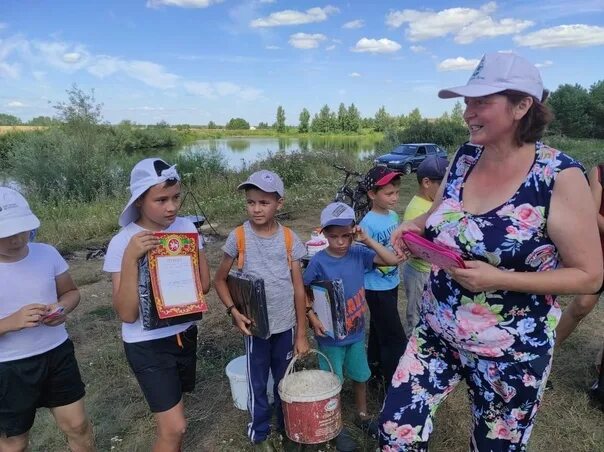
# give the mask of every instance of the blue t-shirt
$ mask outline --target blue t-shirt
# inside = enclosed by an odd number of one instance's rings
[[[371,211],[367,213],[361,221],[360,225],[369,236],[384,246],[391,249],[390,242],[391,235],[394,230],[399,224],[399,218],[396,212],[391,210],[386,214],[382,214]],[[398,268],[397,266],[380,266],[374,268],[364,275],[365,288],[369,290],[380,291],[390,290],[398,286],[400,282]]]
[[[373,250],[361,245],[353,245],[343,257],[335,257],[329,254],[324,249],[312,257],[307,268],[304,273],[304,284],[308,285],[314,281],[342,279],[346,304],[346,324],[348,333],[346,337],[340,340],[329,337],[316,337],[317,341],[323,346],[343,346],[364,340],[364,315],[367,309],[363,280],[364,273],[373,267],[373,262],[376,254]]]

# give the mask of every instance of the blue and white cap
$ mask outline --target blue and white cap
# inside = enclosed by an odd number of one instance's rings
[[[323,229],[329,226],[349,226],[355,224],[355,214],[353,209],[345,203],[339,202],[334,202],[325,207],[322,212],[320,218],[321,226]]]
[[[525,93],[541,101],[544,89],[542,80],[538,69],[534,64],[514,53],[495,52],[484,55],[468,81],[466,85],[440,90],[438,96],[444,99],[458,97],[480,97],[498,93],[507,90],[511,90]]]

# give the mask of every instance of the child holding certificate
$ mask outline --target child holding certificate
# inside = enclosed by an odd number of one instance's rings
[[[47,244],[30,243],[30,234],[40,226],[40,222],[30,209],[24,197],[10,188],[0,186],[0,451],[24,451],[28,449],[28,437],[38,407],[48,407],[60,429],[66,434],[70,450],[94,451],[92,426],[84,409],[85,390],[74,353],[74,346],[68,336],[64,323],[68,314],[76,308],[80,301],[80,294],[68,271],[68,265],[55,248]]]
[[[304,284],[309,285],[315,281],[342,281],[346,308],[345,313],[346,336],[342,338],[326,336],[326,328],[312,309],[308,314],[309,322],[315,333],[319,348],[329,359],[341,381],[347,376],[353,381],[356,411],[356,423],[374,437],[377,433],[377,423],[367,414],[366,383],[371,374],[367,359],[364,336],[364,315],[367,309],[364,286],[364,274],[374,269],[374,265],[396,265],[402,260],[378,242],[367,235],[360,226],[355,226],[355,215],[353,209],[344,203],[335,202],[328,205],[321,213],[321,226],[329,246],[312,257],[304,274]],[[344,431],[337,439],[338,450],[354,450],[352,438]],[[329,366],[321,356],[319,362],[321,369],[329,370]],[[355,239],[366,246],[352,245]]]
[[[248,425],[248,435],[256,450],[274,450],[267,438],[270,433],[270,423],[273,412],[267,399],[267,382],[270,369],[274,380],[274,407],[277,417],[278,429],[284,431],[284,421],[277,386],[294,354],[307,352],[309,347],[306,335],[305,298],[300,260],[306,253],[305,247],[295,233],[276,222],[275,215],[283,207],[284,187],[281,177],[270,171],[262,170],[252,174],[238,188],[245,191],[245,198],[249,220],[230,233],[223,248],[224,256],[214,278],[216,290],[233,322],[244,335],[250,388],[248,402],[251,421]],[[229,272],[235,261],[244,273],[263,281],[269,330],[268,338],[252,335],[252,319],[248,318],[236,307],[227,283]]]
[[[119,218],[119,223],[122,228],[109,244],[103,269],[112,274],[113,296],[113,306],[122,321],[122,336],[127,359],[148,404],[155,417],[157,428],[154,450],[169,451],[180,451],[186,427],[182,394],[193,390],[195,385],[197,330],[196,322],[188,322],[151,330],[144,329],[139,314],[139,260],[149,252],[160,246],[160,240],[153,232],[180,233],[197,233],[196,227],[189,220],[177,216],[181,203],[181,189],[180,178],[175,168],[158,158],[148,158],[137,163],[131,172],[130,185],[131,197]],[[199,238],[198,264],[200,280],[203,292],[208,293],[210,286],[209,268],[203,247],[203,241]]]

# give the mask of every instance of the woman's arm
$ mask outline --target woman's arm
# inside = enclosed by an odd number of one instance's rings
[[[483,262],[475,261],[466,261],[467,269],[451,269],[450,273],[460,284],[469,290],[476,292],[498,290],[506,290],[536,294],[588,294],[596,292],[602,284],[603,270],[602,256],[596,222],[595,212],[591,195],[583,174],[578,168],[569,168],[558,174],[550,202],[550,209],[547,221],[547,231],[557,249],[564,267],[552,271],[536,272],[522,272],[504,271]]]
[[[598,167],[596,166],[590,171],[589,178],[589,182],[591,191],[596,209],[597,215],[597,220],[598,228],[600,235],[604,235],[604,216],[599,212],[602,200],[602,196],[604,196],[601,181],[600,183]]]

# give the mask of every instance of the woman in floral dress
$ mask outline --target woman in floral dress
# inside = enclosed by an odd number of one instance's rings
[[[464,118],[469,128],[471,143],[464,144],[456,153],[436,200],[428,213],[402,225],[393,234],[393,243],[407,251],[399,239],[402,232],[414,231],[463,255],[467,268],[445,271],[434,266],[423,296],[421,316],[392,380],[380,418],[380,444],[383,451],[426,451],[436,409],[462,379],[467,383],[472,409],[471,451],[525,451],[551,366],[556,326],[561,313],[554,294],[594,293],[602,282],[602,266],[595,212],[582,166],[570,157],[538,141],[552,115],[544,104],[544,91],[540,75],[535,66],[517,55],[509,53],[485,54],[466,86],[439,91],[440,98],[464,97],[466,105]]]

